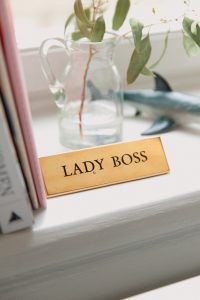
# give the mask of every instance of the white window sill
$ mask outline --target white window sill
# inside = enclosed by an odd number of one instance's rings
[[[192,278],[176,283],[167,286],[154,290],[132,297],[124,299],[122,300],[167,300],[171,299],[182,300],[187,300],[192,298],[192,300],[199,300],[200,277],[200,275],[196,277]]]
[[[0,294],[5,296],[5,299],[12,299],[14,295],[20,299],[48,299],[80,299],[119,299],[131,293],[135,293],[196,274],[200,267],[199,261],[200,241],[199,237],[200,229],[199,213],[200,205],[199,173],[200,163],[197,157],[200,152],[199,136],[196,132],[178,130],[171,133],[165,134],[162,138],[171,169],[170,174],[69,195],[48,200],[47,210],[38,214],[35,219],[35,223],[32,230],[1,237],[0,242]],[[144,121],[135,121],[124,124],[129,130],[124,138],[136,138],[138,132],[149,124]],[[40,130],[38,134],[39,142],[45,131],[44,127],[36,125],[35,130]],[[45,135],[46,149],[52,146],[51,141]],[[53,120],[48,121],[54,126]]]
[[[200,229],[199,213],[200,209],[200,191],[199,178],[200,162],[199,157],[200,149],[199,136],[200,128],[180,129],[162,136],[162,139],[171,170],[170,174],[97,189],[60,197],[48,200],[48,209],[36,215],[33,229],[5,236],[0,237],[0,295],[5,299],[48,299],[90,300],[103,299],[117,299],[184,278],[198,273],[200,269],[199,257],[200,249],[200,241],[199,237]],[[37,106],[33,105],[34,129],[38,150],[40,156],[63,151],[57,140],[57,126],[53,107],[50,98],[42,103],[42,89],[36,91],[38,103],[42,106],[46,114],[38,113]],[[127,120],[124,124],[124,140],[140,138],[139,133],[150,125],[150,120],[141,119]],[[32,89],[32,99],[34,101],[34,94]],[[50,131],[52,136],[47,137]]]

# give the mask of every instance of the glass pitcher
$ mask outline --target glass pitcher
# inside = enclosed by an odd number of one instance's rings
[[[50,90],[53,96],[55,103],[60,111],[58,120],[60,140],[61,144],[70,149],[76,149],[118,142],[121,138],[122,128],[122,104],[121,81],[118,71],[113,61],[113,54],[115,43],[113,40],[108,40],[98,43],[92,43],[88,41],[79,41],[65,40],[57,38],[46,40],[41,44],[40,53],[43,71],[48,81]],[[56,79],[48,60],[48,52],[50,48],[56,46],[61,47],[66,50],[68,57],[68,62],[62,75],[61,80]]]

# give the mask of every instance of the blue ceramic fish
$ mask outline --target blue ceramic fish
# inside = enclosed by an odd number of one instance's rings
[[[171,87],[169,85],[165,79],[158,74],[154,73],[155,86],[155,90],[128,90],[123,92],[124,101],[132,104],[136,109],[138,114],[142,113],[146,113],[150,116],[157,119],[149,129],[142,133],[142,135],[150,135],[159,134],[170,131],[177,125],[185,124],[190,123],[200,123],[200,99],[194,96],[172,91]],[[93,100],[98,99],[103,99],[103,95],[101,95],[99,91],[92,83],[93,82],[88,82],[88,86],[90,90],[91,94]]]

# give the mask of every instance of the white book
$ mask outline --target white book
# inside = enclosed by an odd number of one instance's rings
[[[1,96],[0,98],[0,225],[2,233],[7,233],[15,231],[26,228],[31,226],[33,221],[32,211],[31,209],[29,200],[24,181],[18,160],[15,151],[4,111]]]

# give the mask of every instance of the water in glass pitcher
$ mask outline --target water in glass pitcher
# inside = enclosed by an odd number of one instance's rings
[[[60,141],[63,146],[73,149],[85,148],[100,145],[113,143],[119,141],[121,137],[121,129],[122,121],[120,115],[117,111],[117,107],[112,101],[100,99],[95,101],[85,101],[84,106],[83,116],[82,123],[82,135],[81,137],[79,114],[78,114],[80,107],[80,100],[69,102],[63,109],[59,116],[59,123]]]

